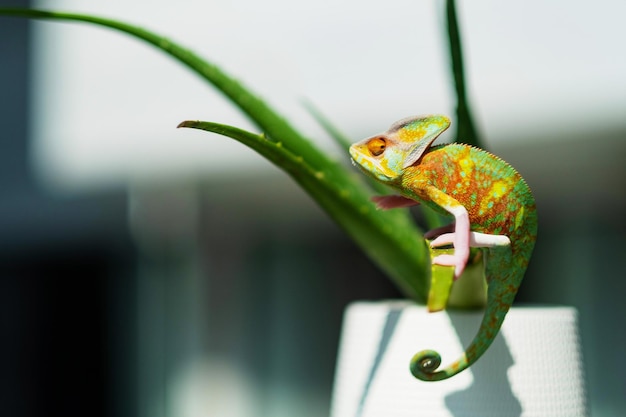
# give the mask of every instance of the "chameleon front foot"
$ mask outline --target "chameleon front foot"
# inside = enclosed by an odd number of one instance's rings
[[[378,210],[387,210],[395,208],[404,208],[419,205],[419,202],[399,195],[385,195],[383,196],[374,196],[370,199],[376,204]]]

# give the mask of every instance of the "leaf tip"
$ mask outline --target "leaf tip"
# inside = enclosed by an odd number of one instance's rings
[[[198,122],[198,121],[187,120],[182,122],[177,125],[177,128],[189,127],[192,128],[197,126]]]

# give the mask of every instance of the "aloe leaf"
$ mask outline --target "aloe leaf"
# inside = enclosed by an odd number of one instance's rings
[[[425,253],[426,248],[421,238],[415,239],[417,232],[409,216],[404,211],[388,212],[379,211],[366,199],[364,200],[362,187],[352,181],[341,184],[327,177],[325,171],[316,170],[306,160],[294,154],[283,146],[281,142],[270,141],[262,135],[258,135],[235,127],[210,122],[194,121],[184,121],[178,126],[204,130],[230,137],[253,149],[285,171],[327,211],[332,218],[346,230],[362,248],[383,270],[387,271],[404,293],[416,300],[424,302],[428,285],[423,273],[427,261]]]
[[[454,280],[454,266],[443,266],[432,263],[432,260],[437,256],[447,254],[453,254],[454,249],[450,248],[431,248],[429,244],[428,244],[431,260],[431,283],[428,298],[427,305],[429,312],[435,312],[440,311],[446,308]]]
[[[341,148],[347,152],[352,143],[348,137],[342,132],[317,108],[309,101],[304,102],[305,107],[314,119],[321,125],[324,130]],[[365,180],[370,187],[376,192],[380,194],[388,194],[390,190],[388,187],[372,178],[366,175]]]
[[[446,20],[452,73],[454,81],[457,103],[456,113],[457,119],[456,142],[465,143],[474,146],[483,147],[482,142],[475,126],[466,92],[462,47],[456,11],[455,0],[447,0],[446,5]]]
[[[0,8],[0,15],[85,22],[117,30],[147,42],[171,56],[213,85],[227,97],[263,131],[264,135],[243,134],[235,128],[214,124],[201,125],[203,129],[221,133],[246,144],[288,172],[355,240],[364,250],[390,277],[407,296],[421,302],[425,302],[428,285],[425,274],[426,251],[418,232],[406,210],[396,210],[392,212],[378,212],[369,201],[369,193],[366,187],[341,165],[319,150],[284,119],[249,90],[215,66],[166,38],[144,29],[111,19],[79,14],[15,8]],[[451,63],[457,96],[457,141],[480,146],[478,135],[474,126],[466,95],[460,38],[457,21],[454,0],[447,0],[447,24],[450,46]],[[330,122],[314,109],[310,109],[314,116],[322,125],[345,148],[349,142]],[[467,305],[467,301],[458,303],[456,293],[466,300],[466,295],[472,292],[454,285],[448,304]],[[427,211],[424,216],[429,224],[440,224],[442,219]],[[193,123],[208,123],[204,122],[184,122],[182,126],[191,127]]]
[[[328,164],[329,159],[325,154],[319,151],[284,119],[248,89],[214,65],[201,58],[189,50],[165,37],[139,27],[115,20],[94,16],[81,14],[30,9],[10,8],[0,8],[0,15],[16,16],[39,19],[65,20],[83,22],[102,26],[119,31],[145,41],[171,56],[217,88],[221,92],[245,113],[254,123],[260,127],[270,139],[280,138],[284,145],[296,153],[306,155],[310,162],[316,166]]]
[[[355,175],[316,148],[280,116],[246,88],[212,64],[205,61],[190,51],[163,37],[141,28],[105,18],[79,14],[21,9],[0,9],[0,15],[9,15],[36,18],[87,22],[117,30],[141,39],[165,52],[211,83],[236,105],[262,129],[263,135],[250,134],[235,128],[210,123],[193,125],[200,122],[184,122],[181,126],[202,128],[224,134],[245,144],[269,159],[292,176],[363,249],[408,297],[420,302],[425,302],[428,285],[425,272],[427,262],[426,249],[423,244],[419,232],[406,213],[401,211],[389,212],[377,211],[369,199],[369,191]]]
[[[322,127],[326,132],[346,153],[353,142],[344,134],[315,106],[309,101],[302,102],[309,113]]]

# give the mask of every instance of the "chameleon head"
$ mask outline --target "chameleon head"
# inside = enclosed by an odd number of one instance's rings
[[[446,116],[435,115],[431,116],[420,116],[403,119],[393,124],[387,132],[366,139],[352,145],[349,151],[353,161],[364,171],[378,180],[384,182],[390,182],[401,176],[406,168],[417,162],[430,145],[450,124],[450,120]]]

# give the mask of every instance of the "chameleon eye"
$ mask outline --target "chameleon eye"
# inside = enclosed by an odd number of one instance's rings
[[[382,154],[385,150],[386,146],[386,140],[380,137],[378,137],[370,140],[367,144],[368,149],[373,156],[378,156]]]

